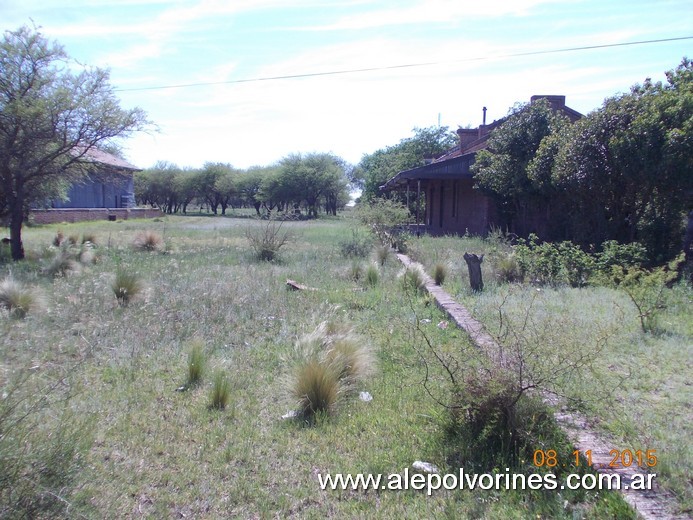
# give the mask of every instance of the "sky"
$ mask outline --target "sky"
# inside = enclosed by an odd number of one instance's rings
[[[412,136],[413,129],[435,126],[476,127],[482,122],[482,109],[487,106],[487,123],[505,116],[514,104],[527,101],[535,94],[566,95],[566,104],[585,115],[601,106],[605,98],[625,92],[648,77],[658,82],[686,56],[693,57],[693,3],[689,0],[323,0],[0,0],[0,25],[4,31],[34,24],[47,38],[59,42],[74,60],[86,65],[110,70],[110,80],[123,108],[142,107],[154,126],[120,143],[126,159],[144,169],[162,160],[183,167],[199,168],[206,162],[224,162],[239,168],[270,165],[293,153],[331,152],[356,165],[363,156]],[[675,41],[635,44],[631,43],[689,37]]]

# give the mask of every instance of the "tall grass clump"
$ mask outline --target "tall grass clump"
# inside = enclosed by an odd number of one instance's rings
[[[204,350],[205,346],[204,341],[199,338],[195,338],[190,343],[190,349],[187,362],[187,377],[185,387],[188,388],[192,388],[198,386],[202,381],[206,364],[206,359]]]
[[[282,230],[283,221],[278,221],[270,219],[265,224],[246,229],[245,235],[257,259],[263,261],[273,261],[277,259],[280,251],[289,241],[291,237],[287,230]]]
[[[113,283],[111,284],[111,288],[118,302],[122,306],[127,306],[143,289],[143,284],[139,276],[135,273],[119,269],[116,274]]]
[[[304,335],[295,344],[289,375],[286,380],[286,386],[289,399],[296,407],[299,416],[312,423],[317,415],[330,415],[334,413],[343,399],[354,392],[359,385],[375,372],[375,358],[369,345],[349,328],[329,322],[322,322],[312,333]]]
[[[447,276],[448,270],[446,265],[442,262],[438,262],[434,265],[433,272],[433,278],[436,285],[441,286],[444,282]]]
[[[40,306],[41,300],[35,290],[26,286],[10,277],[8,277],[0,282],[0,308],[5,309],[11,318],[21,319],[25,318],[27,314],[35,310]]]
[[[379,281],[380,275],[379,269],[377,265],[371,262],[368,267],[365,274],[365,281],[366,285],[370,287],[374,287],[378,285]]]
[[[52,277],[66,276],[72,273],[77,273],[81,271],[82,265],[79,261],[77,251],[67,242],[63,242],[63,244],[56,250],[43,269],[43,273]]]
[[[156,232],[149,230],[145,230],[136,234],[132,242],[133,249],[137,251],[154,252],[162,252],[165,248],[165,244],[163,238]]]
[[[375,257],[378,264],[382,267],[384,266],[391,255],[392,249],[388,246],[383,244],[375,247]]]
[[[224,410],[230,402],[230,383],[226,374],[220,370],[215,375],[210,395],[210,401],[209,408],[215,410]]]
[[[423,268],[420,264],[411,264],[402,271],[401,271],[399,276],[402,284],[403,289],[407,292],[411,292],[421,294],[425,292],[426,274]]]

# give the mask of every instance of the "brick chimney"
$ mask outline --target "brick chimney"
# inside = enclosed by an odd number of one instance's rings
[[[459,138],[460,144],[460,151],[463,152],[467,148],[469,144],[478,139],[479,135],[478,129],[470,129],[458,128],[456,132],[457,132]]]

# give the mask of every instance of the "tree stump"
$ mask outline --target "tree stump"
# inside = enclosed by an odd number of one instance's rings
[[[483,289],[483,282],[482,278],[481,265],[484,255],[480,255],[464,253],[464,259],[468,266],[471,289],[475,292],[481,292]]]

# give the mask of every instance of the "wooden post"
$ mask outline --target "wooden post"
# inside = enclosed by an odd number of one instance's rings
[[[484,255],[469,254],[465,252],[464,257],[468,267],[471,287],[474,292],[481,292],[483,289],[483,282],[482,278],[481,265]]]

